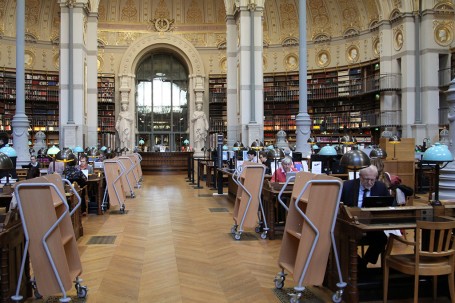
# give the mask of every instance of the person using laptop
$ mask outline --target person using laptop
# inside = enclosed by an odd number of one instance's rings
[[[362,207],[363,203],[364,197],[375,196],[391,196],[385,184],[377,179],[378,175],[378,170],[375,165],[371,165],[360,170],[358,179],[350,180],[344,182],[340,201],[344,203],[345,205],[353,207]],[[373,231],[367,233],[362,242],[369,246],[363,258],[359,257],[358,264],[360,270],[366,269],[368,263],[376,264],[379,256],[385,249],[387,242],[387,235],[382,231]]]
[[[293,167],[293,162],[291,157],[289,156],[285,156],[281,162],[281,166],[277,169],[276,169],[271,178],[271,182],[286,182],[286,174],[290,172],[297,172],[297,168]]]
[[[248,150],[247,153],[247,159],[245,161],[253,162],[257,162],[256,157],[256,151],[252,150]]]

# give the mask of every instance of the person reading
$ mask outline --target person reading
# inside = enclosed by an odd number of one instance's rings
[[[363,207],[363,202],[365,197],[374,196],[391,196],[386,186],[383,182],[377,180],[378,174],[378,169],[373,165],[367,166],[369,167],[364,168],[359,171],[359,179],[344,181],[340,201],[346,205],[352,207]],[[360,270],[366,269],[368,263],[376,264],[379,256],[384,250],[388,240],[386,234],[382,231],[372,231],[365,234],[363,241],[368,247],[368,248],[363,258],[359,257],[358,265]]]
[[[298,170],[293,167],[293,162],[291,157],[287,156],[281,161],[281,167],[276,170],[273,174],[271,178],[271,182],[286,182],[286,174],[290,172],[295,172]]]

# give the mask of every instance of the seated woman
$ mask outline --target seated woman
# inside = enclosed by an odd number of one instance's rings
[[[281,162],[281,167],[276,170],[273,174],[271,178],[271,182],[286,182],[286,174],[289,172],[295,172],[298,170],[297,169],[293,167],[293,162],[291,157],[289,156],[285,156]]]
[[[76,165],[76,157],[73,153],[68,156],[68,160],[67,165],[62,174],[64,178],[69,180],[71,183],[76,182],[82,188],[84,188],[81,194],[81,212],[83,216],[85,216],[87,211],[87,207],[85,198],[86,194],[86,190],[85,186],[87,181],[87,177],[84,174]]]

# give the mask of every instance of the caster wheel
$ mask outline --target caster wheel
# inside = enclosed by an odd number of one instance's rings
[[[240,240],[241,236],[241,234],[240,233],[236,233],[234,236],[235,240]]]
[[[266,239],[267,238],[267,234],[268,233],[264,232],[263,233],[262,232],[260,236],[261,238],[262,239]]]
[[[231,229],[231,234],[235,234],[237,230],[237,226],[232,226]]]
[[[295,298],[291,298],[290,301],[290,303],[300,303],[299,299]]]
[[[275,279],[275,288],[278,289],[282,289],[284,286],[285,277],[283,275],[282,277],[276,278]]]
[[[86,298],[88,290],[87,291],[87,287],[83,286],[79,287],[79,289],[77,293],[78,298]]]
[[[256,233],[260,233],[261,232],[261,228],[262,227],[259,226],[255,227],[255,231]]]
[[[43,297],[38,291],[36,288],[33,292],[35,299],[42,299]]]
[[[334,303],[338,303],[342,302],[342,298],[339,294],[337,291],[334,295],[333,293],[332,300]]]

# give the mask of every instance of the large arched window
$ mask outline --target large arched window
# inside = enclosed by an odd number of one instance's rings
[[[180,150],[183,145],[183,141],[188,138],[188,102],[189,98],[188,91],[188,73],[185,67],[177,57],[168,53],[151,53],[144,57],[138,66],[136,73],[136,83],[137,87],[136,102],[136,113],[138,134],[136,138],[136,145],[140,139],[144,140],[148,150],[159,151],[164,149],[167,151],[175,151]]]

